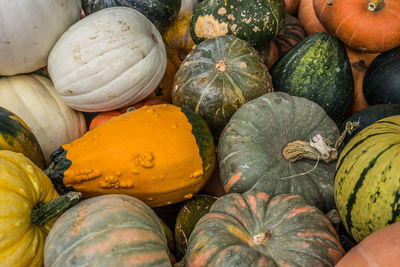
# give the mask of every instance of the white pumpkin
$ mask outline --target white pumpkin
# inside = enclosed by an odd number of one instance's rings
[[[182,0],[181,3],[181,7],[180,12],[182,12],[184,10],[194,10],[194,9],[196,6],[201,0]]]
[[[110,7],[91,14],[73,25],[62,35],[50,53],[48,63],[48,71],[56,89],[67,104],[74,109],[88,112],[107,111],[133,104],[143,99],[154,91],[162,79],[166,70],[167,60],[165,47],[161,35],[154,25],[141,13],[131,8],[125,7]]]
[[[80,19],[80,13],[82,8],[81,0],[0,0],[0,75],[11,75],[31,72],[40,68],[47,64],[47,59],[51,49],[63,32],[71,25]]]
[[[86,124],[83,113],[74,110],[65,104],[54,88],[52,83],[48,78],[34,74],[28,75],[19,75],[8,77],[4,77],[0,79],[0,106],[4,107],[17,115],[28,125],[39,142],[48,165],[50,154],[64,144],[72,141],[82,136],[87,130]]]

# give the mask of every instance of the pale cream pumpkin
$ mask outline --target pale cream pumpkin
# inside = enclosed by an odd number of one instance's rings
[[[63,32],[71,25],[80,19],[81,5],[81,0],[17,0],[7,1],[0,1],[0,75],[10,75],[31,72],[40,68],[47,64],[47,59],[51,49]]]
[[[14,113],[22,119],[29,127],[37,139],[43,152],[46,162],[49,163],[49,155],[60,146],[82,136],[87,129],[83,114],[74,110],[67,106],[58,94],[49,79],[39,75],[32,74],[30,75],[17,75],[0,79],[0,105]]]
[[[48,70],[55,87],[62,98],[68,105],[77,110],[91,112],[112,110],[133,104],[143,99],[152,93],[161,81],[166,70],[167,60],[165,47],[161,35],[154,25],[141,13],[131,8],[125,7],[110,7],[94,13],[82,19],[69,28],[60,38],[50,53],[48,63]]]

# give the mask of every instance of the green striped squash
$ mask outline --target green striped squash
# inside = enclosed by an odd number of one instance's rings
[[[400,115],[380,119],[361,131],[350,140],[340,155],[336,168],[334,191],[335,203],[340,216],[346,229],[358,243],[368,235],[397,221],[400,221]]]
[[[137,266],[171,266],[167,242],[164,231],[159,219],[152,209],[136,198],[119,194],[112,194],[90,198],[79,203],[65,212],[54,224],[47,237],[44,250],[44,262],[46,267],[93,266],[116,266],[120,267]]]

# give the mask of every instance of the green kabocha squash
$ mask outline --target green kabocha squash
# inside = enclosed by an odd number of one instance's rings
[[[322,155],[316,154],[315,160],[307,159],[302,159],[295,161],[297,156],[317,152],[308,143],[319,134],[325,140],[332,145],[340,135],[336,125],[319,105],[305,98],[297,97],[280,92],[273,92],[264,95],[245,104],[233,115],[221,135],[218,145],[218,157],[220,178],[226,192],[235,192],[242,193],[251,189],[263,191],[273,195],[287,193],[301,195],[311,205],[315,206],[325,212],[329,211],[334,208],[333,190],[335,163],[325,163]]]
[[[45,267],[90,266],[116,266],[120,267],[143,266],[172,266],[170,261],[166,238],[159,220],[154,211],[138,199],[124,195],[114,194],[87,199],[79,203],[64,213],[55,223],[46,240],[44,252]]]
[[[262,0],[206,0],[201,2],[195,7],[190,23],[190,30],[193,41],[197,44],[207,39],[224,35],[232,35],[249,42],[253,47],[258,47],[277,36],[283,25],[285,18],[285,4],[283,0],[272,0],[268,1]]]
[[[188,242],[190,235],[199,219],[208,212],[212,205],[218,198],[213,196],[203,195],[195,195],[192,199],[185,201],[180,210],[176,219],[175,230],[175,235],[177,251],[178,256],[182,257],[186,253]]]
[[[38,142],[36,138],[27,125],[18,116],[4,108],[0,107],[0,150],[9,150],[22,153],[31,160],[39,167],[43,170],[46,166],[46,165],[42,151]]]
[[[400,115],[400,104],[379,104],[377,105],[373,105],[355,112],[340,125],[339,129],[341,132],[345,130],[347,122],[359,122],[358,126],[351,134],[346,136],[342,144],[345,145],[349,142],[351,138],[363,129],[375,122],[386,117],[397,115]]]
[[[368,67],[363,80],[363,93],[366,100],[369,105],[384,104],[400,104],[400,46],[399,46],[388,51],[382,53],[375,58]]]
[[[5,150],[0,150],[0,220],[1,224],[0,231],[0,266],[27,267],[39,267],[43,266],[43,252],[47,235],[55,221],[58,214],[77,202],[80,197],[80,193],[76,192],[71,192],[60,197],[47,177],[40,168],[39,168],[21,153]]]
[[[208,213],[202,217],[195,227],[189,239],[189,244],[185,259],[185,266],[190,267],[204,266],[215,267],[248,266],[300,266],[304,267],[317,266],[333,266],[343,257],[344,253],[335,231],[330,222],[320,210],[307,204],[304,199],[297,195],[281,194],[274,197],[263,192],[255,191],[250,191],[243,194],[232,193],[219,198],[213,205]]]
[[[82,6],[86,16],[90,14],[105,8],[117,6],[123,6],[132,8],[137,10],[147,17],[156,27],[160,32],[164,32],[177,16],[180,10],[181,4],[181,0],[82,0]]]
[[[226,35],[209,39],[199,44],[190,52],[181,65],[174,78],[172,93],[172,102],[176,105],[190,109],[202,117],[208,124],[214,136],[218,138],[223,128],[238,108],[248,101],[258,97],[273,90],[270,74],[259,56],[257,51],[245,41],[233,36]]]
[[[400,114],[382,119],[372,124],[361,131],[350,140],[341,153],[337,163],[336,170],[334,190],[334,194],[336,206],[343,223],[347,230],[358,243],[372,233],[389,225],[400,220],[400,182],[399,178],[400,168]]]
[[[214,141],[206,122],[193,112],[168,104],[161,105],[147,106],[114,117],[90,131],[82,137],[62,146],[51,155],[52,162],[46,171],[59,193],[63,193],[71,190],[82,192],[84,199],[105,194],[126,194],[136,197],[152,207],[168,205],[189,199],[205,185],[211,176],[216,160]]]
[[[340,123],[345,120],[351,111],[354,96],[354,87],[353,76],[349,60],[345,49],[342,43],[336,38],[326,33],[317,33],[307,37],[301,42],[290,50],[276,62],[271,72],[274,89],[280,91],[293,95],[307,98],[319,104],[335,122]]]

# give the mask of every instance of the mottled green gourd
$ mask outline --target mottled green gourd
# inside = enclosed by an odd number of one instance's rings
[[[174,78],[172,93],[172,102],[177,105],[193,111],[199,115],[207,122],[214,137],[218,138],[223,128],[237,109],[248,101],[256,98],[262,95],[273,91],[271,77],[266,67],[259,56],[257,51],[247,42],[233,36],[225,35],[206,40],[199,44],[190,52],[181,65]]]
[[[83,9],[86,15],[90,14],[105,8],[117,6],[124,6],[132,8],[139,11],[149,19],[156,27],[160,32],[164,32],[177,16],[179,12],[181,5],[181,0],[82,0]]]
[[[284,92],[296,96],[304,97],[315,102],[320,105],[335,122],[339,124],[348,116],[352,106],[354,91],[353,76],[349,60],[343,45],[338,39],[327,33],[317,33],[309,36],[289,51],[277,61],[272,70],[271,74],[273,81],[274,90]]]
[[[277,36],[283,25],[285,18],[285,2],[282,0],[272,0],[268,1],[264,0],[207,0],[199,3],[194,10],[190,24],[190,29],[191,35],[195,43],[198,44],[203,41],[210,38],[223,35],[233,35],[247,41],[256,48]]]
[[[0,107],[0,150],[9,150],[23,154],[36,164],[39,168],[44,169],[46,166],[43,154],[39,144],[36,138],[27,125],[18,116],[2,107]]]

